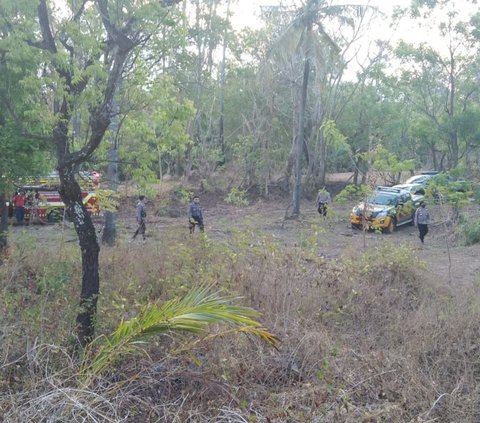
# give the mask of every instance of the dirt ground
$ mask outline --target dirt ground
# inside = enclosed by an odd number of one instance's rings
[[[286,204],[260,201],[250,206],[237,207],[219,203],[212,207],[203,203],[205,219],[205,230],[210,239],[227,240],[234,230],[267,234],[282,244],[291,247],[308,243],[318,249],[318,255],[330,259],[337,259],[347,252],[363,251],[389,242],[393,249],[397,245],[405,245],[415,250],[418,261],[426,265],[430,276],[436,280],[450,281],[455,284],[473,283],[479,280],[478,276],[480,268],[480,245],[466,247],[459,236],[452,233],[442,222],[442,214],[438,207],[429,207],[434,218],[424,245],[420,244],[416,228],[410,225],[400,226],[393,234],[367,233],[351,228],[348,217],[351,206],[333,204],[326,219],[319,216],[310,203],[302,203],[301,216],[298,220],[284,220]],[[11,236],[16,237],[22,233],[36,242],[48,245],[53,242],[77,242],[76,235],[71,224],[40,225],[21,227],[12,226]],[[162,233],[173,229],[182,232],[188,237],[188,230],[185,217],[173,218],[154,216],[157,205],[151,201],[147,206],[147,243],[162,242]],[[121,242],[131,242],[131,235],[135,230],[134,209],[120,211],[118,218],[118,231]],[[101,236],[102,220],[97,220],[98,235]],[[135,240],[133,244],[141,249],[142,240]],[[420,264],[412,262],[412,266]]]

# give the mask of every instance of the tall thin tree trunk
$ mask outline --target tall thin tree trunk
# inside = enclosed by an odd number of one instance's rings
[[[116,193],[118,189],[118,135],[120,123],[120,119],[119,115],[120,109],[117,99],[119,88],[117,88],[116,93],[112,101],[112,108],[113,114],[110,125],[111,133],[111,137],[108,152],[108,165],[107,169],[108,189]],[[105,221],[102,236],[102,244],[109,246],[114,246],[116,242],[116,213],[111,211],[104,211],[104,217]]]
[[[309,74],[310,72],[310,61],[307,55],[305,60],[301,93],[300,105],[298,122],[298,126],[295,149],[295,180],[293,192],[293,216],[298,216],[300,213],[301,189],[302,181],[302,168],[303,148],[305,133],[305,119],[307,96]],[[310,24],[310,32],[311,30],[311,22]]]
[[[321,186],[325,186],[326,182],[326,169],[327,147],[327,143],[325,138],[322,133],[321,135],[320,133],[319,140],[320,140],[319,147],[319,183]]]
[[[222,154],[222,161],[225,162],[225,151],[224,128],[224,111],[225,107],[224,100],[225,82],[226,66],[226,59],[227,37],[227,26],[225,26],[223,37],[223,46],[222,59],[220,81],[220,109],[219,132],[219,142]],[[228,23],[229,16],[230,0],[228,0],[227,4],[226,17]]]
[[[6,248],[8,244],[8,207],[6,202],[7,200],[7,196],[5,192],[1,192],[0,195],[0,252]]]

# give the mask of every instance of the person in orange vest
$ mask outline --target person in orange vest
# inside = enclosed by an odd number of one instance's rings
[[[15,208],[15,214],[16,220],[18,225],[23,225],[24,223],[25,210],[24,209],[26,200],[25,196],[22,191],[17,191],[15,195],[13,197],[13,204]]]

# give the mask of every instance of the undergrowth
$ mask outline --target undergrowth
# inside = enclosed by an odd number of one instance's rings
[[[200,286],[208,285],[225,295],[243,297],[243,304],[261,312],[261,323],[282,341],[278,351],[249,336],[201,337],[166,333],[142,344],[136,354],[111,363],[109,371],[85,385],[79,375],[81,360],[71,355],[69,343],[77,309],[81,265],[76,245],[64,244],[48,249],[36,245],[28,236],[20,236],[0,270],[1,282],[1,354],[0,417],[5,422],[55,421],[200,422],[416,422],[441,421],[469,422],[480,420],[479,390],[477,381],[480,376],[480,351],[478,344],[480,313],[479,286],[452,287],[426,277],[429,268],[405,247],[387,243],[362,251],[346,251],[341,259],[328,259],[314,254],[314,241],[307,235],[294,247],[284,247],[273,237],[247,227],[221,242],[203,236],[187,237],[173,229],[162,235],[161,243],[125,244],[101,252],[101,289],[97,327],[98,336],[113,333],[121,321],[137,316],[148,303],[160,304]]]

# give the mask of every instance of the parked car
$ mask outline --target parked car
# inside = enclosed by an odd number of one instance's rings
[[[406,180],[404,184],[419,184],[425,187],[426,183],[437,174],[418,174],[420,175],[415,175]]]
[[[422,184],[416,183],[408,183],[410,184],[404,183],[406,184],[399,184],[392,187],[393,188],[409,191],[412,196],[413,201],[423,198],[425,195],[425,188]]]
[[[413,197],[409,190],[405,189],[390,187],[379,186],[375,190],[367,199],[354,207],[350,215],[350,220],[352,227],[357,228],[365,227],[369,229],[386,231],[390,233],[394,232],[397,226],[403,225],[409,223],[413,224],[415,212],[419,205],[422,197],[418,196]]]

